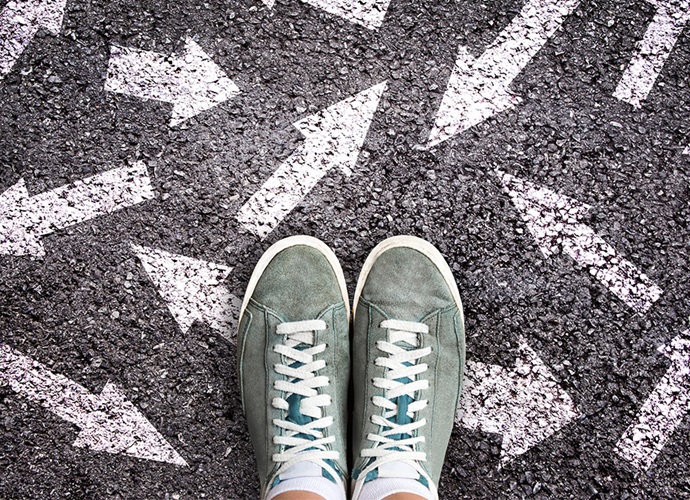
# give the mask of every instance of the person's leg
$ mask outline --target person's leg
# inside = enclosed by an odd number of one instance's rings
[[[275,244],[262,256],[250,280],[240,313],[237,354],[243,406],[256,456],[261,484],[261,498],[267,500],[313,499],[344,500],[347,480],[346,446],[347,440],[347,394],[350,364],[349,345],[349,301],[343,273],[335,255],[325,244],[313,238],[303,236],[288,238]]]
[[[359,278],[354,299],[353,374],[354,393],[353,438],[355,465],[352,475],[354,481],[353,500],[434,500],[438,498],[437,486],[454,421],[465,362],[465,343],[462,304],[451,270],[439,252],[430,244],[415,237],[395,237],[384,241],[373,250],[365,263]]]

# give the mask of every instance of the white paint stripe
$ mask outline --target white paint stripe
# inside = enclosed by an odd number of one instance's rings
[[[498,113],[513,107],[521,101],[507,90],[511,83],[562,25],[568,15],[575,10],[581,0],[529,0],[518,14],[478,59],[470,55],[466,47],[460,47],[457,59],[446,89],[429,138],[428,146],[434,146]]]
[[[61,375],[51,372],[48,368],[4,344],[0,344],[0,384],[10,386],[13,391],[39,404],[62,419],[79,427],[81,431],[73,445],[114,454],[124,454],[143,459],[165,462],[186,467],[186,462],[157,431],[151,424],[114,384],[107,383],[100,394],[96,396],[80,385]]]
[[[504,465],[554,434],[577,416],[575,405],[569,395],[560,387],[547,367],[539,357],[528,345],[525,339],[521,337],[515,369],[510,369],[468,360],[464,385],[455,421],[467,429],[502,434],[500,465]]]
[[[540,186],[505,173],[497,171],[506,191],[523,218],[545,257],[557,254],[562,250],[581,265],[589,269],[591,274],[632,309],[639,313],[645,313],[662,294],[662,290],[630,262],[620,256],[613,247],[608,244],[589,227],[579,222],[579,218],[589,211],[589,206]]]
[[[239,89],[234,83],[194,40],[187,37],[184,54],[180,56],[169,56],[162,54],[114,45],[111,49],[111,54],[105,86],[106,91],[124,94],[146,99],[152,99],[174,104],[170,125],[174,126],[233,97],[239,93]]]
[[[60,31],[66,4],[66,0],[10,0],[0,14],[0,81],[9,73],[16,62],[41,28],[45,29],[57,35]]]
[[[153,199],[155,194],[150,181],[146,165],[140,161],[131,166],[114,169],[38,195],[30,197],[22,180],[0,196],[0,253],[41,257],[46,253],[39,239],[58,230]]]
[[[675,338],[668,347],[662,346],[659,350],[668,356],[673,362],[657,386],[639,411],[636,422],[628,427],[616,446],[616,453],[639,470],[647,470],[652,464],[683,420],[684,416],[690,411],[690,329]]]
[[[170,312],[183,332],[187,332],[195,321],[206,323],[229,341],[234,343],[241,302],[223,283],[232,269],[223,265],[187,257],[156,249],[132,245],[132,249],[136,253],[148,275],[158,290],[161,297],[166,303]]]
[[[682,154],[685,155],[686,155],[690,154],[690,145],[687,145]]]
[[[303,2],[337,16],[343,18],[352,23],[360,25],[372,30],[378,29],[382,24],[388,8],[390,0],[302,0]],[[262,0],[265,5],[271,10],[274,5],[276,0]]]
[[[264,239],[301,201],[332,168],[339,168],[348,176],[356,162],[381,96],[386,86],[384,82],[337,103],[316,114],[307,117],[293,124],[305,137],[305,141],[273,174],[239,211],[237,218],[244,228]]]
[[[654,2],[658,8],[639,46],[636,54],[625,71],[613,95],[617,98],[639,108],[650,92],[664,65],[685,26],[690,19],[690,1],[680,2]]]

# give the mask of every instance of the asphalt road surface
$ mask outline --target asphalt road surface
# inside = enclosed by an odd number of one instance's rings
[[[174,1],[0,0],[0,498],[256,498],[259,484],[235,375],[236,303],[260,254],[279,238],[295,234],[315,235],[330,245],[341,260],[351,291],[368,252],[386,236],[411,233],[434,242],[452,266],[465,306],[468,354],[467,381],[440,484],[441,498],[690,498],[690,156],[683,153],[690,142],[689,3],[685,0],[491,0],[292,0]]]

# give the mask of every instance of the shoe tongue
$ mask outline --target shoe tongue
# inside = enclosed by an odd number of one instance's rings
[[[419,473],[409,464],[399,461],[394,461],[392,462],[388,462],[383,464],[378,467],[378,478],[398,478],[419,479]]]
[[[305,461],[295,464],[286,471],[280,474],[280,481],[301,477],[323,477],[323,468],[313,462]]]

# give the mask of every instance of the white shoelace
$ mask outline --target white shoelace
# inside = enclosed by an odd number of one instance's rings
[[[426,453],[417,451],[417,444],[425,442],[425,436],[414,436],[415,431],[426,425],[426,419],[415,420],[415,414],[427,407],[428,400],[415,400],[415,393],[429,388],[429,381],[421,376],[427,371],[428,365],[418,361],[432,352],[431,347],[419,348],[420,342],[419,334],[427,334],[429,330],[427,325],[421,323],[395,320],[384,320],[380,326],[389,330],[388,341],[377,341],[377,348],[388,355],[375,358],[375,365],[388,368],[384,378],[373,378],[374,387],[385,389],[385,397],[373,396],[373,404],[384,409],[383,416],[371,415],[372,423],[381,427],[380,434],[368,434],[367,439],[374,443],[372,447],[361,451],[361,457],[375,459],[361,472],[360,477],[365,478],[372,471],[389,462],[402,462],[414,468],[419,474],[427,479],[430,488],[434,488],[433,482],[419,462],[426,461]],[[407,415],[412,421],[402,425],[395,422],[398,412],[398,405],[391,400],[407,395],[412,399],[407,408]],[[409,350],[401,346],[403,341],[413,348]],[[407,435],[410,437],[395,439],[389,436]],[[409,382],[402,382],[397,379],[409,379]]]
[[[273,424],[285,431],[282,435],[276,435],[273,439],[274,444],[281,446],[282,451],[273,455],[273,461],[281,464],[277,472],[276,476],[298,463],[308,461],[315,463],[329,472],[337,482],[341,482],[340,474],[325,460],[338,460],[339,452],[327,449],[329,444],[335,442],[335,436],[324,437],[324,430],[334,422],[332,415],[324,417],[322,408],[331,405],[331,397],[327,394],[319,394],[318,389],[329,386],[329,378],[315,374],[326,366],[325,360],[315,358],[326,350],[326,344],[315,345],[316,336],[315,332],[324,330],[328,327],[323,320],[311,320],[307,321],[288,322],[277,325],[276,333],[285,337],[282,343],[275,345],[274,351],[288,360],[285,364],[277,364],[273,367],[278,374],[284,375],[287,379],[275,381],[274,388],[284,393],[284,397],[277,397],[272,400],[272,407],[288,412],[290,405],[287,400],[293,393],[304,397],[300,401],[300,413],[315,419],[303,425],[283,419],[274,419]],[[305,345],[312,346],[305,349],[296,347]],[[295,362],[302,364],[298,367],[291,367]],[[301,436],[311,436],[312,440]]]

